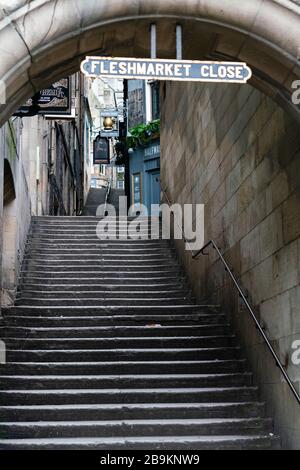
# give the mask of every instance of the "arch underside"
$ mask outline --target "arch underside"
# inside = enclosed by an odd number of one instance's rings
[[[21,7],[9,16],[9,9],[1,12],[0,31],[0,42],[3,56],[0,62],[0,75],[6,86],[6,105],[1,106],[0,124],[4,123],[20,104],[37,91],[59,79],[78,70],[81,60],[88,54],[111,56],[149,57],[149,24],[154,21],[158,24],[158,58],[175,58],[175,24],[180,21],[183,26],[183,50],[185,59],[238,60],[247,62],[254,72],[250,83],[299,116],[300,109],[291,102],[292,83],[300,77],[300,49],[299,42],[300,20],[300,7],[298,3],[285,0],[272,1],[250,0],[211,0],[207,1],[185,0],[180,1],[160,0],[129,0],[105,2],[101,0],[91,2],[79,0],[72,2],[65,0],[38,0],[27,2],[15,1]]]

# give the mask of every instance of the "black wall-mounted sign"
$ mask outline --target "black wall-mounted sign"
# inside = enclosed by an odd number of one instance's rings
[[[66,78],[58,81],[46,89],[44,89],[37,93],[34,97],[29,99],[25,104],[19,108],[19,109],[14,115],[24,117],[38,114],[49,115],[53,114],[56,115],[68,115],[71,111],[71,98],[70,79]]]
[[[107,138],[103,138],[99,136],[96,136],[98,137],[94,140],[93,149],[93,163],[96,164],[109,164],[110,162],[109,147],[109,141]]]

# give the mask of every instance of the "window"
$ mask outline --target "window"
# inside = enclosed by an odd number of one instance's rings
[[[132,175],[133,189],[132,200],[132,204],[136,206],[142,204],[142,181],[141,173],[137,173]]]
[[[159,83],[156,81],[151,84],[152,94],[152,120],[155,120],[160,118],[160,100],[159,87]]]
[[[118,180],[117,183],[117,189],[122,190],[124,190],[124,181],[122,180]]]

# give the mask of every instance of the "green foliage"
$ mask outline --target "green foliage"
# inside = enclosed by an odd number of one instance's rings
[[[147,124],[140,124],[130,129],[130,136],[123,140],[119,140],[115,145],[115,151],[117,156],[116,161],[116,165],[124,165],[126,157],[127,151],[130,149],[135,149],[138,147],[147,147],[151,141],[159,138],[160,134],[160,119],[151,122]]]
[[[126,145],[128,149],[130,148],[134,149],[140,146],[145,147],[149,144],[151,140],[157,139],[160,135],[160,120],[155,120],[147,124],[140,124],[130,129],[131,136],[127,137],[126,141]]]

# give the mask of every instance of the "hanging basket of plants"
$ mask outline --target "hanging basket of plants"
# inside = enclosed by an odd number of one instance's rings
[[[160,138],[160,120],[156,120],[146,124],[140,124],[130,129],[130,136],[126,138],[126,143],[127,149],[135,149],[140,146],[141,147],[147,147],[151,141]]]

